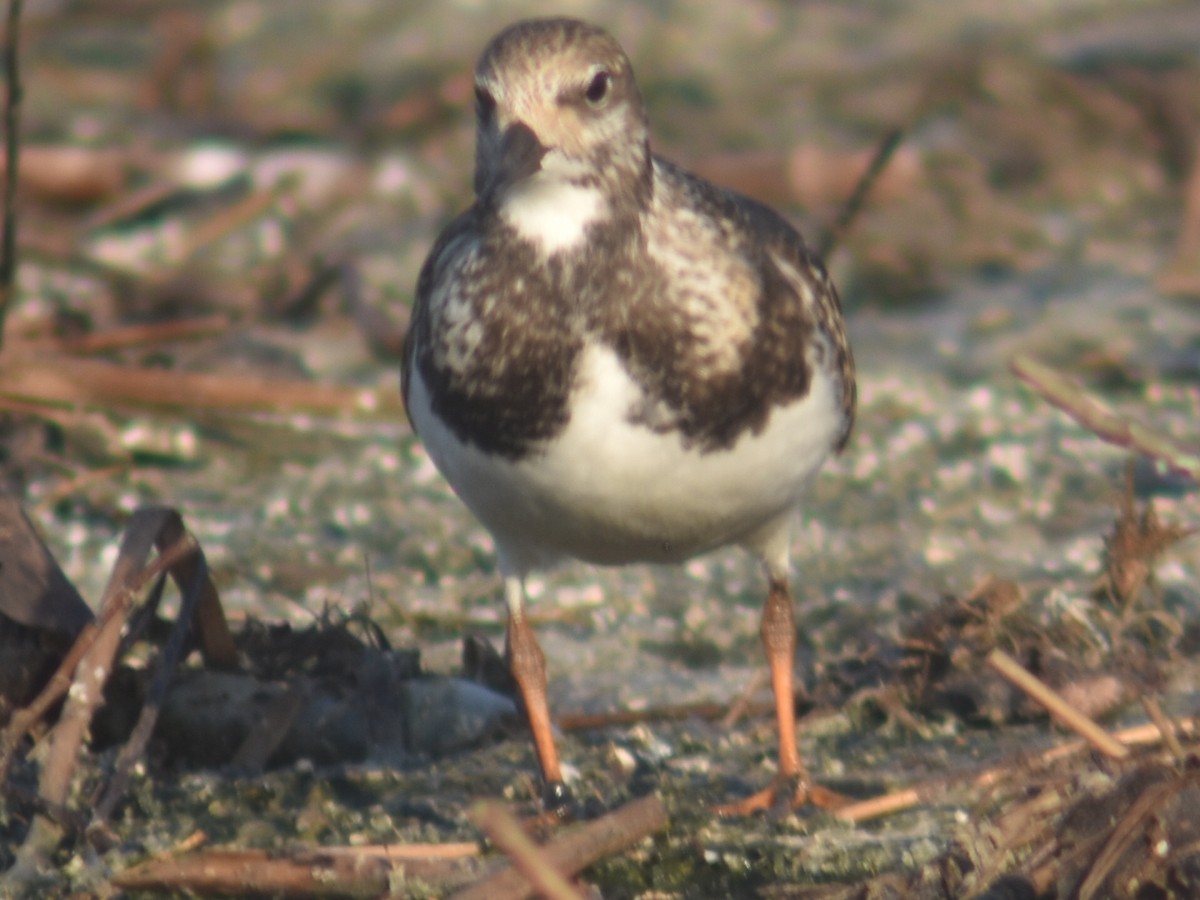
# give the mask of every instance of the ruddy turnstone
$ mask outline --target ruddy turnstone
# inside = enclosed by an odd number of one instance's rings
[[[795,627],[788,577],[789,523],[808,482],[829,454],[844,448],[856,413],[854,367],[835,287],[799,234],[778,214],[760,203],[713,185],[650,153],[647,117],[628,58],[610,34],[582,21],[554,18],[519,22],[498,34],[485,49],[475,72],[477,143],[474,204],[443,231],[420,271],[402,378],[408,414],[436,466],[495,539],[508,613],[508,661],[528,717],[550,806],[568,801],[547,707],[545,659],[525,615],[525,581],[530,573],[568,557],[602,565],[679,562],[727,545],[742,545],[763,562],[769,587],[761,625],[778,718],[779,768],[774,785],[738,805],[742,811],[766,806],[785,785],[797,803],[818,798],[797,751],[793,694]]]

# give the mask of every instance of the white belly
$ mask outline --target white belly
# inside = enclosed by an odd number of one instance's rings
[[[414,370],[409,388],[409,412],[430,455],[464,502],[494,536],[503,566],[515,573],[547,565],[564,556],[602,564],[680,561],[726,544],[744,544],[761,553],[777,549],[765,547],[800,500],[806,483],[829,453],[842,419],[828,375],[816,365],[811,390],[802,400],[774,410],[760,434],[745,433],[732,448],[704,453],[684,446],[677,433],[657,433],[627,420],[641,393],[609,348],[593,346],[585,350],[568,427],[539,453],[515,462],[491,456],[463,443],[432,414],[425,385]]]

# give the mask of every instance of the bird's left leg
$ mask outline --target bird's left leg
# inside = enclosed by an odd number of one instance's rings
[[[508,623],[506,639],[506,653],[510,670],[519,691],[532,735],[544,784],[543,802],[549,812],[560,815],[567,814],[572,803],[570,792],[564,783],[547,703],[547,681],[544,655],[524,614],[524,591],[523,580],[514,576],[505,576],[505,597],[508,608]]]

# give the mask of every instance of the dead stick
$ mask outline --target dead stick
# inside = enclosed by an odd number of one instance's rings
[[[136,594],[161,571],[155,564],[146,565],[146,557],[161,528],[162,509],[140,509],[130,518],[101,605],[98,629],[77,667],[62,714],[51,735],[50,747],[39,780],[39,796],[52,807],[65,806],[85,735],[95,709],[103,699],[103,688],[109,676],[124,625]],[[18,893],[35,880],[51,850],[61,839],[61,827],[42,816],[36,816],[18,852],[16,864],[5,873],[5,887],[16,887]],[[172,557],[174,551],[166,550],[161,556]]]
[[[484,801],[475,805],[468,814],[472,822],[484,832],[507,857],[538,894],[552,900],[580,900],[580,894],[546,856],[543,851],[522,828],[519,822],[500,803]]]
[[[1134,843],[1146,819],[1164,808],[1172,796],[1178,794],[1181,786],[1176,782],[1170,781],[1147,787],[1121,815],[1114,824],[1104,843],[1086,870],[1086,876],[1080,884],[1074,896],[1082,900],[1091,900],[1096,897],[1111,896],[1108,892],[1100,895],[1100,889],[1126,852]]]
[[[32,727],[46,715],[50,709],[67,691],[71,684],[72,675],[80,660],[90,647],[98,631],[95,621],[85,626],[51,678],[30,705],[15,712],[0,737],[0,785],[5,784],[22,740]]]
[[[988,787],[1012,772],[1015,766],[1027,761],[1023,758],[985,769],[964,777],[954,776],[927,782],[849,804],[836,810],[835,815],[847,822],[858,823],[913,807],[944,792],[951,785],[965,782],[974,787]],[[1129,727],[1111,736],[1125,746],[1138,746],[1158,743],[1163,740],[1163,731],[1153,723]],[[1044,765],[1088,749],[1091,745],[1082,739],[1072,741],[1053,747],[1037,756],[1035,762]],[[1194,722],[1188,720],[1175,724],[1175,729],[1193,738],[1197,732]]]
[[[593,863],[623,850],[645,837],[666,827],[668,820],[665,808],[658,797],[650,796],[629,803],[612,813],[556,837],[541,849],[559,872],[575,874]],[[453,895],[454,900],[509,900],[527,897],[532,889],[529,883],[516,869],[508,866]]]
[[[265,216],[278,201],[288,188],[286,179],[284,185],[270,190],[257,191],[246,196],[232,206],[224,209],[202,224],[187,238],[182,256],[185,261],[190,260],[207,248],[238,228]]]
[[[88,823],[86,814],[61,806],[54,807],[44,802],[34,789],[18,784],[6,784],[3,788],[3,795],[10,809],[20,810],[19,815],[26,816],[33,814],[46,818],[67,831],[82,833]],[[4,877],[0,873],[0,897],[8,898],[10,894],[4,892]]]
[[[672,721],[693,718],[710,720],[719,719],[728,713],[729,707],[723,703],[701,702],[700,703],[659,706],[638,710],[618,710],[602,713],[564,713],[555,717],[555,723],[561,731],[583,731],[626,726],[647,722]],[[761,715],[774,711],[772,703],[747,703],[738,709],[741,714]]]
[[[39,401],[49,404],[153,407],[194,412],[216,410],[223,412],[307,412],[320,415],[394,418],[398,405],[398,392],[303,381],[166,370],[155,371],[69,356],[20,352],[0,358],[0,396]]]
[[[1031,386],[1050,403],[1065,412],[1086,428],[1107,442],[1133,449],[1154,459],[1161,459],[1173,469],[1200,482],[1200,457],[1168,436],[1138,423],[1126,420],[1083,391],[1075,382],[1053,369],[1026,356],[1019,355],[1010,359],[1010,369],[1023,381]]]
[[[915,807],[928,798],[930,792],[928,788],[911,787],[847,804],[833,812],[836,817],[850,823],[857,823],[867,821]],[[937,787],[944,787],[944,783],[939,783]]]
[[[1175,727],[1163,712],[1161,706],[1155,698],[1148,696],[1143,696],[1141,702],[1152,722],[1161,734],[1163,743],[1176,761],[1182,764],[1186,759],[1186,754],[1177,736]]]
[[[231,767],[240,773],[259,773],[265,770],[270,758],[283,742],[300,712],[312,695],[312,686],[302,673],[292,681],[280,696],[268,705],[237,749],[230,763]]]
[[[474,842],[380,844],[349,847],[322,847],[320,853],[330,856],[379,857],[394,862],[402,862],[408,860],[452,860],[479,857],[481,852],[479,844]]]
[[[301,898],[376,898],[389,895],[389,882],[400,881],[401,887],[414,881],[421,884],[422,896],[435,896],[432,889],[448,878],[454,883],[462,884],[454,868],[463,864],[446,861],[408,861],[401,869],[380,858],[355,856],[328,856],[318,849],[294,854],[281,854],[258,850],[214,849],[180,857],[152,860],[113,875],[111,885],[127,891],[159,891],[173,896],[220,895],[239,897],[270,896]]]
[[[148,693],[137,723],[117,758],[112,775],[103,793],[94,804],[94,823],[106,823],[128,784],[134,766],[141,757],[150,739],[196,614],[208,575],[208,569],[198,542],[190,533],[182,529],[169,552],[175,553],[176,548],[182,548],[182,553],[176,557],[172,570],[187,557],[198,557],[200,564],[193,569],[188,584],[179,584],[181,596],[179,611],[167,641],[159,653],[155,663],[155,670]]]
[[[5,321],[14,299],[17,263],[16,254],[16,195],[18,183],[20,134],[20,109],[23,93],[19,75],[20,23],[22,0],[9,0],[5,54],[6,93],[4,117],[5,125],[5,185],[3,205],[3,235],[0,247],[0,348],[3,344]]]
[[[83,491],[87,486],[97,483],[112,483],[132,465],[126,462],[100,468],[85,470],[55,485],[45,492],[37,503],[32,506],[32,511],[41,516],[49,517],[49,513],[63,500]],[[43,407],[39,408],[34,407],[25,411],[49,420],[62,423],[77,419],[77,415],[70,413],[56,413]],[[10,407],[10,403],[0,398],[0,408]]]
[[[85,626],[55,672],[39,694],[28,706],[15,712],[0,738],[0,785],[5,782],[21,741],[33,725],[44,717],[53,705],[65,695],[72,683],[72,676],[82,658],[89,650],[99,631],[99,626],[95,621]],[[187,548],[178,547],[169,550],[156,559],[143,571],[134,588],[135,592],[170,566]]]
[[[838,241],[843,237],[861,210],[869,193],[899,146],[905,133],[905,129],[897,127],[888,131],[878,145],[875,153],[852,193],[842,206],[834,222],[823,234],[817,248],[817,257],[826,261]]]
[[[47,339],[36,343],[44,343],[50,350],[70,354],[89,354],[172,341],[196,339],[230,330],[230,318],[220,313],[186,320],[122,326],[105,331],[75,337]]]
[[[987,664],[1047,709],[1051,716],[1081,736],[1100,752],[1115,759],[1125,758],[1129,753],[1128,749],[1092,720],[1072,706],[1058,694],[1030,673],[1009,655],[998,649],[994,649],[987,658]]]
[[[721,728],[727,731],[732,730],[737,723],[746,715],[750,708],[752,696],[766,684],[766,673],[760,669],[756,671],[735,700],[729,707],[727,711],[721,718],[719,722]]]

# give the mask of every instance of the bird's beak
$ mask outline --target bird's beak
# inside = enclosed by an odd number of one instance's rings
[[[540,171],[542,160],[548,149],[541,144],[533,130],[523,123],[518,121],[507,127],[503,133],[499,145],[499,160],[497,165],[490,170],[490,183],[476,184],[477,193],[481,195],[520,181]]]
[[[501,143],[501,178],[506,183],[512,183],[530,176],[540,169],[541,161],[547,150],[540,142],[532,129],[520,121],[508,126],[503,135]]]

